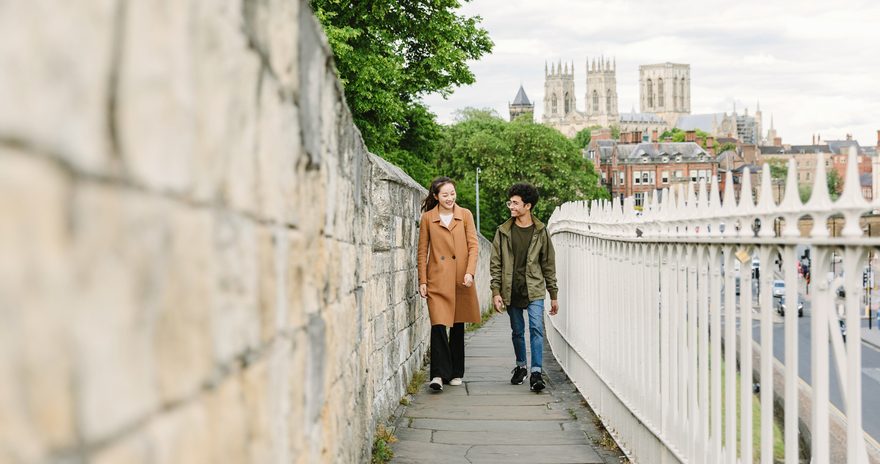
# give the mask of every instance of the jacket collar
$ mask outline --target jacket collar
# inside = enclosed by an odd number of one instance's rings
[[[499,231],[504,235],[509,235],[514,223],[514,218],[509,218],[509,219],[499,226]],[[545,225],[532,213],[532,220],[534,224],[535,228],[535,232],[539,232],[544,229]]]
[[[457,204],[453,204],[453,221],[450,222],[448,229],[451,230],[455,228],[459,222],[463,220],[462,209]],[[439,204],[431,210],[431,222],[440,222]]]

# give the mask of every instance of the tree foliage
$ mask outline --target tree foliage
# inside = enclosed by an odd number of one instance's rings
[[[573,141],[577,147],[582,149],[587,147],[590,144],[592,131],[601,128],[601,126],[595,125],[583,129],[578,132],[575,136]]]
[[[409,0],[385,0],[366,2],[353,2],[342,0],[311,0],[310,4],[324,29],[334,53],[339,77],[343,84],[348,105],[368,147],[372,151],[395,162],[419,180],[427,166],[433,165],[433,148],[424,144],[438,134],[439,127],[421,100],[424,95],[436,92],[447,96],[454,87],[474,83],[474,76],[468,66],[468,60],[475,60],[492,50],[493,44],[486,31],[478,26],[481,17],[469,17],[457,14],[461,0],[433,0],[429,2]]]
[[[661,141],[669,138],[673,142],[684,142],[686,138],[686,131],[678,128],[673,128],[670,130],[665,131],[661,134],[660,139]],[[705,146],[705,140],[711,135],[699,129],[695,129],[696,137],[699,142],[701,138]]]
[[[737,147],[736,143],[730,142],[726,142],[715,147],[715,153],[719,155],[727,151],[732,151],[737,152]]]
[[[540,219],[546,221],[556,206],[568,201],[607,197],[606,191],[598,186],[598,178],[591,162],[584,159],[574,142],[552,128],[522,120],[506,122],[490,111],[467,109],[458,113],[458,121],[445,129],[438,158],[440,172],[457,180],[459,203],[475,212],[475,190],[476,168],[481,167],[480,181],[481,231],[486,237],[492,237],[497,226],[509,218],[509,212],[505,205],[508,187],[516,182],[528,182],[538,187],[540,199],[534,211]]]

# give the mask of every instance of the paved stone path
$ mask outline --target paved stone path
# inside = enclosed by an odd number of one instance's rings
[[[449,464],[466,463],[619,463],[623,454],[615,445],[610,450],[600,444],[604,432],[594,425],[594,415],[555,360],[546,342],[544,350],[544,366],[547,389],[538,394],[529,391],[528,377],[522,385],[511,385],[509,381],[514,361],[510,336],[509,319],[505,313],[491,318],[482,328],[466,336],[466,371],[463,386],[445,385],[442,392],[434,393],[425,384],[399,419],[394,432],[399,441],[392,446],[395,456],[391,463]]]

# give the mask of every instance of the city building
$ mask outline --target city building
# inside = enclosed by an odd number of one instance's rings
[[[735,107],[733,113],[691,114],[691,85],[690,64],[662,63],[639,66],[639,113],[633,108],[629,113],[620,113],[616,80],[617,65],[615,60],[602,57],[586,62],[586,90],[584,94],[584,111],[578,110],[575,82],[575,67],[573,62],[545,65],[544,102],[542,123],[555,128],[570,138],[581,130],[590,127],[618,127],[621,133],[640,131],[645,142],[650,141],[650,135],[655,131],[661,134],[674,127],[687,131],[698,129],[716,137],[734,137],[742,143],[754,145],[773,144],[777,136],[773,126],[765,138],[763,133],[760,103],[754,115],[749,114],[748,109],[742,114],[738,114]]]
[[[692,181],[696,182],[704,178],[708,183],[718,170],[718,161],[695,142],[643,142],[643,136],[640,131],[621,133],[620,141],[604,140],[592,140],[587,149],[587,156],[598,168],[603,186],[607,188],[615,199],[633,195],[636,206],[642,206],[647,193]]]
[[[518,117],[524,115],[528,115],[529,120],[533,120],[534,108],[534,104],[530,102],[526,94],[522,85],[521,84],[513,102],[508,104],[510,121],[512,121]]]
[[[640,65],[639,71],[640,109],[642,113],[654,114],[665,120],[669,126],[675,126],[679,117],[690,114],[691,103],[690,78],[690,65],[686,64],[667,63]]]
[[[557,63],[545,68],[544,102],[542,123],[555,128],[567,136],[572,137],[581,130],[593,126],[606,127],[617,126],[622,133],[638,130],[646,137],[655,130],[661,133],[673,127],[657,113],[620,113],[619,108],[616,81],[616,62],[603,57],[587,62],[586,91],[584,95],[584,111],[578,110],[575,90],[574,63]]]

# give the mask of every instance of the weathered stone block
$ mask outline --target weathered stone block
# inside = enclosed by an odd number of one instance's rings
[[[298,226],[311,218],[304,213],[309,211],[307,200],[299,197],[297,186],[301,183],[307,184],[309,188],[321,188],[313,173],[308,176],[301,176],[299,165],[302,149],[299,136],[300,132],[297,109],[283,95],[276,82],[264,72],[261,81],[259,99],[259,121],[257,131],[257,147],[256,151],[257,173],[257,198],[260,217],[272,221],[288,223]]]
[[[11,462],[35,462],[44,460],[50,450],[74,445],[76,440],[73,387],[74,360],[71,354],[71,338],[67,316],[76,309],[72,300],[75,291],[73,268],[70,261],[70,235],[66,220],[72,187],[64,174],[54,163],[19,152],[0,148],[0,215],[8,220],[0,222],[0,308],[0,385],[0,447]]]
[[[214,263],[212,267],[213,285],[211,309],[211,329],[215,358],[219,363],[224,363],[258,345],[260,326],[258,306],[259,304],[257,278],[258,262],[257,245],[258,239],[256,226],[250,220],[236,215],[219,212],[213,215],[212,242],[214,253]]]
[[[113,172],[111,146],[106,136],[111,82],[113,49],[119,41],[115,36],[117,0],[109,0],[59,4],[51,0],[36,0],[25,2],[3,2],[0,6],[0,70],[0,102],[0,139],[16,140],[63,159],[83,171],[106,174]]]
[[[154,198],[133,192],[121,192],[109,185],[82,184],[74,195],[72,218],[73,254],[71,258],[76,267],[76,290],[70,303],[70,329],[74,342],[72,353],[77,361],[78,399],[83,437],[87,440],[101,439],[153,411],[158,405],[159,399],[155,342],[155,330],[168,287],[168,269],[174,232],[171,218],[175,210],[168,200]]]
[[[170,402],[193,394],[208,377],[212,369],[212,347],[210,329],[210,314],[212,286],[209,269],[213,267],[213,250],[211,246],[211,217],[207,211],[176,207],[171,209],[168,220],[167,256],[163,286],[158,297],[155,320],[155,330],[152,342],[155,352],[158,387],[162,401]]]
[[[245,32],[254,48],[263,58],[271,69],[272,75],[278,80],[285,92],[294,95],[299,91],[298,69],[299,51],[297,46],[300,8],[305,8],[304,14],[309,14],[311,9],[297,1],[271,0],[245,0],[243,5]]]

